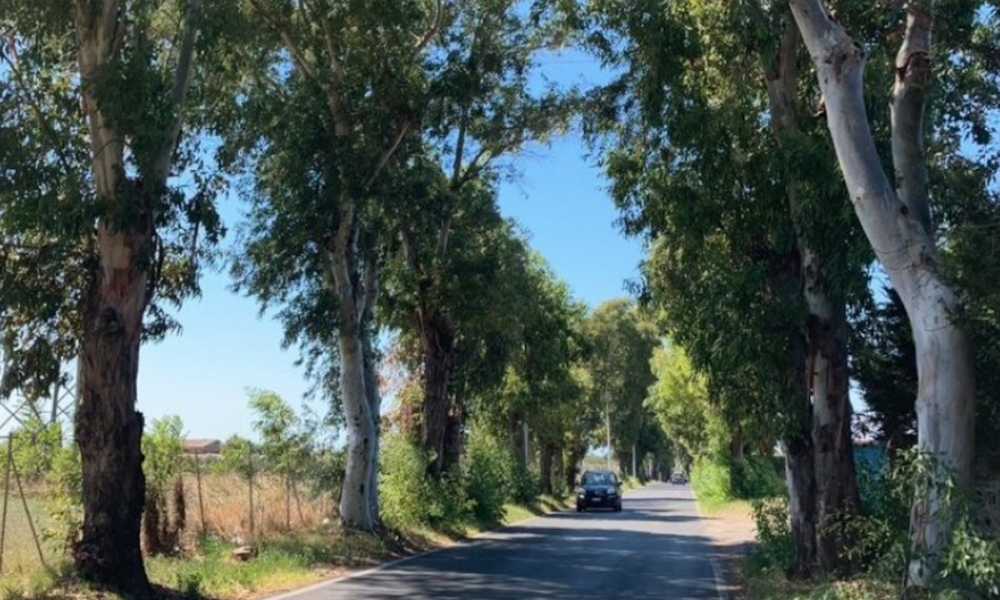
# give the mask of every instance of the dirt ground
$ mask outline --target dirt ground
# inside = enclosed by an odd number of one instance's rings
[[[755,538],[756,532],[749,504],[737,502],[703,516],[706,526],[706,531],[717,549],[715,559],[722,572],[730,599],[735,600],[742,597],[739,582],[739,573],[742,558]]]

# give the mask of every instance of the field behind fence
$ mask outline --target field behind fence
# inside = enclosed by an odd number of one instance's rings
[[[237,545],[250,544],[260,539],[292,532],[312,530],[325,522],[336,521],[335,492],[320,490],[316,482],[308,478],[249,471],[244,473],[220,472],[219,466],[206,457],[189,457],[182,473],[173,481],[172,490],[178,490],[178,478],[183,489],[182,502],[176,493],[169,494],[166,518],[175,523],[180,512],[184,513],[184,527],[179,533],[180,545],[172,551],[179,554],[197,553],[199,537],[210,536]],[[60,567],[69,560],[65,540],[65,525],[53,516],[54,511],[66,508],[67,502],[60,489],[47,481],[24,481],[4,455],[0,467],[0,597],[6,581],[18,580],[22,583],[43,575],[46,570]]]

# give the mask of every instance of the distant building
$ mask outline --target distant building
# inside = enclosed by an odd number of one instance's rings
[[[220,440],[208,439],[189,439],[184,441],[184,453],[193,455],[196,454],[201,456],[220,455],[223,443]]]

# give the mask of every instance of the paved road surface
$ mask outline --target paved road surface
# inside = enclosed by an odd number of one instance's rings
[[[624,600],[673,600],[720,599],[711,560],[712,550],[704,533],[691,492],[686,486],[656,485],[625,495],[623,512],[559,513],[530,520],[449,549],[403,561],[378,570],[285,597],[297,600],[533,600],[619,599]]]

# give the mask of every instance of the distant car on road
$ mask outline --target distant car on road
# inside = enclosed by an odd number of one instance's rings
[[[686,475],[678,472],[673,474],[670,479],[670,483],[675,484],[687,484],[688,480]]]
[[[578,512],[583,512],[591,508],[607,508],[617,512],[622,511],[621,483],[615,473],[608,471],[588,471],[583,473],[577,492],[576,508]]]

